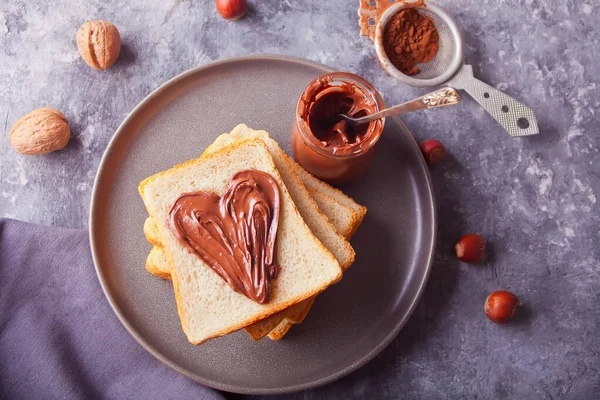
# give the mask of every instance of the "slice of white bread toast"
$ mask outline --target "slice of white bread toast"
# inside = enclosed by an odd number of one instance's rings
[[[342,271],[338,262],[328,249],[315,237],[300,215],[290,194],[280,175],[266,146],[262,140],[251,139],[237,142],[201,159],[192,160],[146,179],[139,186],[140,193],[150,215],[155,218],[156,224],[170,268],[178,311],[184,332],[191,343],[200,344],[210,339],[235,331],[318,294],[341,278]],[[279,183],[281,203],[275,254],[280,270],[277,278],[273,280],[269,302],[261,305],[232,290],[225,281],[198,257],[190,252],[168,228],[168,213],[176,199],[183,193],[202,191],[222,195],[233,175],[238,172],[250,169],[259,170],[271,175]]]
[[[288,156],[281,150],[276,142],[270,138],[267,132],[253,130],[242,124],[234,128],[230,133],[219,136],[212,145],[207,148],[203,156],[208,155],[240,140],[251,138],[258,138],[266,144],[277,168],[301,215],[315,236],[332,252],[344,270],[354,261],[354,251],[350,245],[336,230],[324,214],[320,212],[319,208],[289,164]],[[312,305],[312,301],[300,303],[269,318],[247,327],[246,331],[255,340],[259,340],[275,327],[286,319],[292,323],[298,323],[303,320]],[[156,268],[156,250],[152,250],[148,258],[146,268],[156,275],[165,276],[167,271],[163,268]],[[151,231],[151,224],[145,223],[145,231]]]
[[[348,239],[356,230],[366,212],[366,208],[356,203],[350,198],[339,191],[313,177],[282,151],[274,140],[270,139],[268,133],[264,131],[255,131],[242,124],[233,129],[231,133],[219,136],[212,145],[208,147],[204,154],[209,154],[223,146],[233,143],[238,140],[258,137],[263,139],[269,146],[276,163],[277,169],[283,170],[286,166],[294,172],[299,172],[304,179],[303,183],[311,184],[309,191],[310,196],[314,199],[318,207],[334,226],[337,232]],[[297,324],[303,321],[313,303],[314,299],[310,301],[304,301],[290,308],[246,328],[251,337],[255,340],[260,339],[273,329],[269,336],[273,340],[280,340],[293,324]],[[160,261],[165,259],[159,256],[160,249],[154,247],[148,257],[146,265],[147,270],[155,275],[168,279],[169,275],[169,264]],[[149,217],[144,227],[144,231],[149,241],[156,246],[160,246],[160,241],[152,225],[152,217]],[[348,205],[343,205],[337,200],[329,196],[330,194],[336,197]],[[325,194],[319,191],[324,188],[329,194]],[[284,176],[284,181],[290,186]],[[345,263],[338,258],[345,267]]]

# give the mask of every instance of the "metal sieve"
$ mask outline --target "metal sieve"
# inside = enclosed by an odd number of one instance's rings
[[[392,5],[382,14],[377,23],[374,41],[379,60],[387,71],[394,77],[405,84],[418,87],[427,87],[439,85],[443,83],[456,89],[463,89],[470,95],[512,136],[522,136],[535,135],[539,133],[537,121],[533,110],[499,90],[477,79],[473,75],[472,66],[464,64],[463,57],[463,40],[459,27],[451,15],[432,1],[406,1]],[[404,74],[391,63],[384,49],[382,37],[387,23],[391,17],[401,10],[408,8],[415,8],[421,13],[430,17],[433,21],[439,34],[439,46],[438,53],[430,62],[418,65],[420,72],[412,76]]]

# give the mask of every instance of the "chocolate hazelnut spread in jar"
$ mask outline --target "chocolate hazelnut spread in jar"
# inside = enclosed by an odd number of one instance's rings
[[[370,83],[358,76],[350,73],[335,72],[318,77],[309,84],[302,94],[297,105],[295,121],[292,130],[292,151],[296,160],[309,172],[319,178],[335,184],[347,183],[359,177],[370,167],[374,160],[377,144],[384,127],[384,119],[375,120],[354,128],[338,117],[339,113],[357,118],[376,112],[384,108],[383,98]]]

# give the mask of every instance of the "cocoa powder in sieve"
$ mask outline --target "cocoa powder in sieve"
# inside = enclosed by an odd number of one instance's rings
[[[432,19],[426,15],[422,14],[415,8],[408,8],[400,11],[396,14],[392,16],[386,25],[383,36],[383,43],[384,49],[388,57],[394,66],[406,75],[415,75],[421,71],[416,65],[418,63],[426,63],[432,60],[437,53],[439,46],[439,34]]]

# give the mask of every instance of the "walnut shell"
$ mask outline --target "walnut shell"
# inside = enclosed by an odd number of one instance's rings
[[[10,130],[9,137],[11,144],[19,153],[27,155],[46,154],[64,148],[67,144],[70,138],[70,131],[67,119],[60,111],[52,108],[40,108],[29,113],[17,120]]]
[[[111,67],[116,61],[119,55],[121,46],[120,34],[115,26],[111,22],[100,20],[93,20],[85,23],[80,27],[77,33],[77,44],[79,52],[84,61],[90,66],[99,70],[105,70]]]

